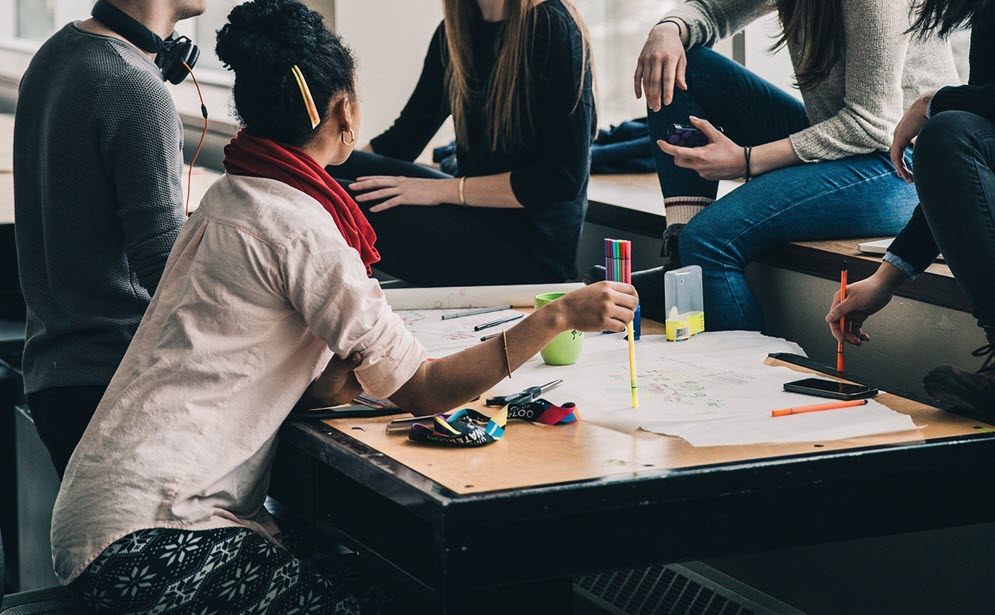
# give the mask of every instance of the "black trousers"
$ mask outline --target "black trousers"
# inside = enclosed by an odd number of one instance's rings
[[[973,306],[974,314],[982,327],[995,327],[995,124],[975,114],[959,111],[946,111],[935,116],[927,122],[917,140],[914,152],[914,174],[923,212],[938,246],[961,288]]]
[[[27,402],[38,434],[48,451],[61,481],[70,458],[105,392],[107,386],[97,386],[60,387],[41,391],[27,395]]]
[[[430,207],[402,206],[378,213],[368,212],[378,202],[360,203],[377,235],[377,247],[382,260],[374,266],[378,270],[416,285],[430,287],[564,282],[557,274],[545,270],[515,242],[518,224],[525,224],[525,211],[460,207],[456,205],[443,205]],[[359,176],[384,175],[439,179],[452,177],[421,165],[364,152],[354,152],[345,164],[326,169],[346,188]]]

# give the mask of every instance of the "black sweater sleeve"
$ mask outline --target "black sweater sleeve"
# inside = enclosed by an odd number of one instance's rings
[[[995,3],[992,4],[975,18],[972,30],[970,56],[970,78],[969,85],[943,88],[933,98],[930,109],[933,115],[950,110],[958,110],[970,112],[995,122]]]
[[[447,61],[444,26],[440,24],[430,43],[420,78],[408,102],[391,127],[370,142],[375,153],[402,160],[413,161],[418,157],[438,131],[450,113],[445,81]]]
[[[910,221],[889,247],[888,252],[900,258],[907,263],[917,272],[922,272],[929,266],[940,253],[921,206],[917,206]]]
[[[978,115],[995,123],[995,83],[986,85],[970,85],[945,87],[938,91],[932,100],[930,107],[931,114],[935,115],[944,111],[956,110],[965,111]]]
[[[525,208],[540,207],[555,202],[574,201],[585,187],[590,167],[590,150],[593,138],[594,108],[590,67],[582,64],[582,39],[576,24],[566,15],[551,11],[542,11],[537,20],[533,66],[538,68],[533,80],[534,91],[531,97],[532,125],[537,137],[539,152],[535,162],[514,169],[511,173],[511,185],[517,199]],[[579,102],[577,102],[582,78],[584,83]]]

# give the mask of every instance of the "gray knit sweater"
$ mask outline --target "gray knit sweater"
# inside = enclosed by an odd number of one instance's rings
[[[959,81],[948,44],[935,38],[919,41],[905,33],[910,24],[910,0],[843,0],[845,46],[841,59],[826,80],[814,87],[801,92],[811,127],[790,136],[794,150],[803,161],[810,162],[835,159],[889,149],[894,128],[912,102],[923,92]],[[688,0],[668,16],[679,17],[689,25],[690,45],[713,45],[717,40],[730,36],[758,18],[772,11],[771,0]],[[797,63],[799,47],[789,43],[789,51],[793,60]]]
[[[116,370],[149,303],[184,219],[181,208],[182,132],[178,113],[154,63],[130,44],[115,39],[89,34],[70,24],[51,37],[35,55],[19,86],[14,134],[15,227],[20,278],[27,307],[27,334],[23,364],[27,393],[57,387],[107,384]]]

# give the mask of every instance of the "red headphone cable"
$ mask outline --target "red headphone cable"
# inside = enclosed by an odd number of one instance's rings
[[[199,143],[191,160],[189,167],[187,192],[185,201],[185,216],[190,217],[189,205],[192,187],[192,176],[195,163],[200,153],[205,140],[208,129],[208,112],[199,83],[191,67],[186,62],[182,62],[183,66],[187,69],[193,79],[201,105],[201,112],[204,119],[204,123]]]

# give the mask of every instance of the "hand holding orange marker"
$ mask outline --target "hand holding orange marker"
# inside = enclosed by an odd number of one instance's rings
[[[860,399],[858,400],[844,401],[831,403],[789,408],[773,410],[771,414],[773,418],[797,414],[861,406],[868,403],[868,399]]]
[[[841,317],[839,323],[841,338],[838,343],[837,370],[841,375],[844,371],[844,341],[846,333],[846,321],[845,317]],[[841,273],[840,303],[846,299],[848,276],[846,259],[844,259]]]

